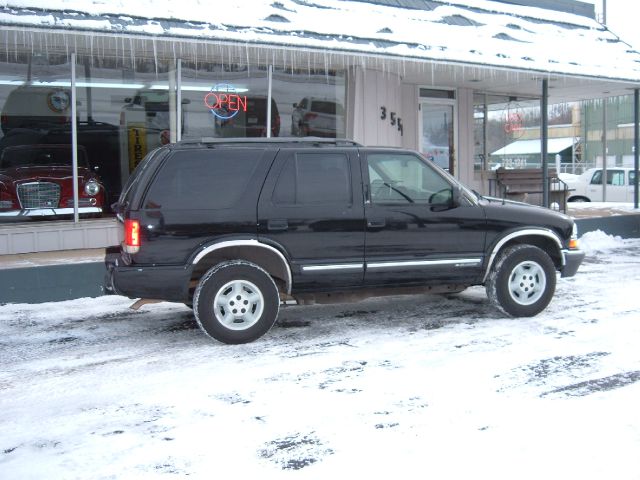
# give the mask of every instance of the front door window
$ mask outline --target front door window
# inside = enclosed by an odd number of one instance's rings
[[[452,186],[440,175],[415,156],[407,154],[375,154],[368,157],[368,167],[370,183],[371,202],[375,204],[422,204],[447,203],[442,200],[451,199]]]

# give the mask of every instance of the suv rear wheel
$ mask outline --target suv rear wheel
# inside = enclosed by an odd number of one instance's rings
[[[206,334],[221,342],[229,344],[237,344],[250,342],[264,335],[275,323],[279,308],[279,295],[276,285],[268,273],[258,266],[246,261],[236,260],[219,264],[207,271],[200,281],[195,291],[193,305],[195,317],[200,327]]]
[[[539,248],[531,245],[518,245],[508,248],[501,254],[488,277],[486,284],[487,294],[492,303],[509,315],[516,317],[528,317],[533,316],[544,310],[551,300],[555,291],[556,279],[554,264],[549,255]]]

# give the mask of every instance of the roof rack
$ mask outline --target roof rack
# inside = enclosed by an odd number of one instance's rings
[[[247,138],[243,137],[224,138],[210,137],[203,137],[199,139],[189,139],[181,140],[178,144],[197,144],[220,145],[230,144],[234,145],[243,144],[300,144],[318,145],[353,146],[361,147],[362,145],[354,141],[346,139],[339,139],[315,137],[273,137],[269,138],[263,137],[251,137]]]

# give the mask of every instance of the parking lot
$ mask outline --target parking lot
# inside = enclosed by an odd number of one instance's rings
[[[640,446],[640,352],[637,347],[640,336],[640,242],[594,235],[584,240],[589,255],[575,278],[559,279],[556,296],[546,311],[531,319],[508,319],[491,307],[482,288],[473,288],[454,296],[409,296],[374,299],[353,304],[283,307],[277,325],[261,340],[237,347],[216,343],[199,331],[187,306],[163,303],[129,311],[132,301],[122,297],[104,297],[36,305],[16,304],[0,305],[0,478],[215,478],[220,475],[313,478],[333,476],[432,478],[526,478],[639,479],[637,456]]]

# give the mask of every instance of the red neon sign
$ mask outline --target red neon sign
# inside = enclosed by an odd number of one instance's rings
[[[225,119],[233,117],[240,111],[247,112],[247,97],[232,93],[224,93],[211,91],[205,95],[204,102],[207,108],[211,110],[213,114],[220,118]]]
[[[519,113],[508,113],[505,120],[504,129],[505,132],[508,133],[521,132],[524,128],[524,123],[523,116]]]

